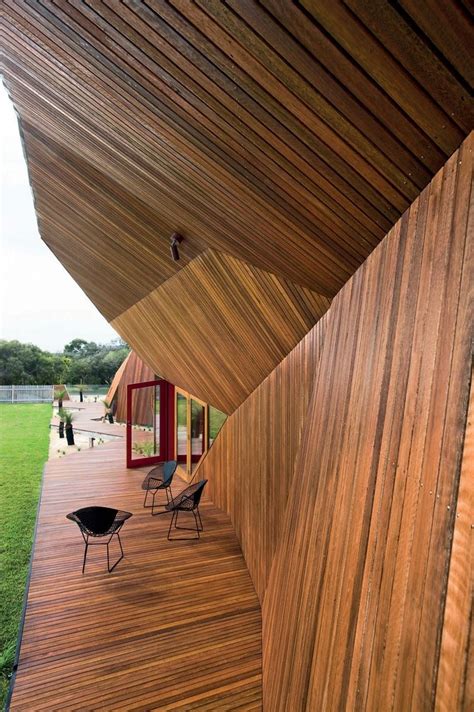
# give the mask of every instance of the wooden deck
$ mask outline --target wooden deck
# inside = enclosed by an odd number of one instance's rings
[[[261,610],[229,518],[206,499],[200,507],[205,530],[201,541],[167,542],[168,515],[151,518],[149,510],[143,510],[142,471],[127,470],[124,465],[124,442],[114,442],[46,464],[44,481],[20,658],[10,710],[34,711],[47,710],[261,710]],[[110,575],[105,567],[105,546],[90,549],[85,575],[81,574],[83,547],[79,529],[65,518],[66,513],[91,503],[112,506],[132,511],[134,515],[124,526],[122,539],[126,556]],[[182,487],[179,481],[173,486],[176,493]]]
[[[103,422],[102,417],[104,414],[104,407],[101,401],[96,403],[72,401],[65,401],[64,406],[67,410],[71,410],[74,415],[73,427],[75,431],[83,431],[121,438],[125,438],[126,434],[126,427],[116,422],[112,425],[107,421]],[[57,426],[59,421],[56,412],[56,407],[57,403],[55,403],[54,413],[51,421],[54,426]]]

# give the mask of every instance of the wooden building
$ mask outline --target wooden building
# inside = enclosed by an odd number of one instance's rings
[[[127,386],[130,384],[151,381],[155,379],[155,374],[132,350],[121,364],[113,379],[105,399],[110,405],[115,418],[120,422],[126,422],[127,418]],[[134,406],[135,423],[138,425],[147,425],[153,421],[153,404],[146,397],[147,393],[142,391]]]
[[[127,462],[130,467],[140,467],[146,464],[154,464],[166,460],[177,460],[179,472],[183,479],[190,481],[204,458],[226,419],[226,415],[212,406],[200,400],[190,393],[162,379],[140,359],[135,352],[131,351],[117,370],[105,399],[118,422],[127,425]]]
[[[229,515],[261,606],[263,642],[263,707],[266,712],[472,710],[474,705],[472,616],[473,512],[472,350],[473,242],[472,177],[473,121],[472,16],[465,0],[177,0],[69,0],[4,0],[2,76],[18,112],[42,239],[133,350],[161,377],[229,416],[199,469],[213,505]],[[258,709],[259,700],[225,703],[216,692],[212,703],[174,703],[173,709]],[[181,236],[178,261],[171,260],[170,243],[173,234]],[[141,709],[138,690],[128,709]]]

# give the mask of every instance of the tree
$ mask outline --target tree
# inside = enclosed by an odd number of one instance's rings
[[[84,355],[84,350],[88,343],[88,342],[83,339],[76,338],[69,343],[64,346],[64,353],[69,355],[73,357],[76,357]]]
[[[129,346],[119,338],[108,344],[99,344],[81,339],[74,339],[64,347],[64,353],[56,354],[45,351],[31,344],[23,344],[17,341],[0,340],[0,383],[5,385],[52,384],[70,383],[75,384],[84,383],[109,384],[118,368],[129,352]]]
[[[4,385],[14,384],[19,385],[64,383],[68,369],[68,359],[63,356],[43,351],[38,347],[31,344],[23,344],[17,341],[10,341],[0,340],[0,383]]]

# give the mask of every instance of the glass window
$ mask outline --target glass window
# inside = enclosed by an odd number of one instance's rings
[[[177,411],[176,414],[177,430],[176,434],[177,440],[177,446],[176,450],[178,459],[186,459],[187,451],[187,397],[178,391],[176,394],[176,407]]]
[[[222,426],[227,418],[227,415],[212,406],[209,406],[209,445],[211,445],[215,439]]]

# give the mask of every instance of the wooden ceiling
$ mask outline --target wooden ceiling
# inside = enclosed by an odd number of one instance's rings
[[[119,333],[129,339],[130,344],[143,361],[164,378],[227,413],[232,413],[296,345],[329,308],[331,300],[319,294],[247,264],[227,254],[207,250],[178,273],[114,320],[112,324]]]
[[[461,142],[473,125],[471,48],[474,44],[466,4],[460,1],[310,0],[294,3],[284,0],[195,0],[99,1],[4,0],[2,73],[20,117],[42,238],[108,319],[114,319],[208,248],[224,251],[255,266],[331,297],[337,292]],[[169,260],[169,237],[175,229],[185,236],[180,264]]]

